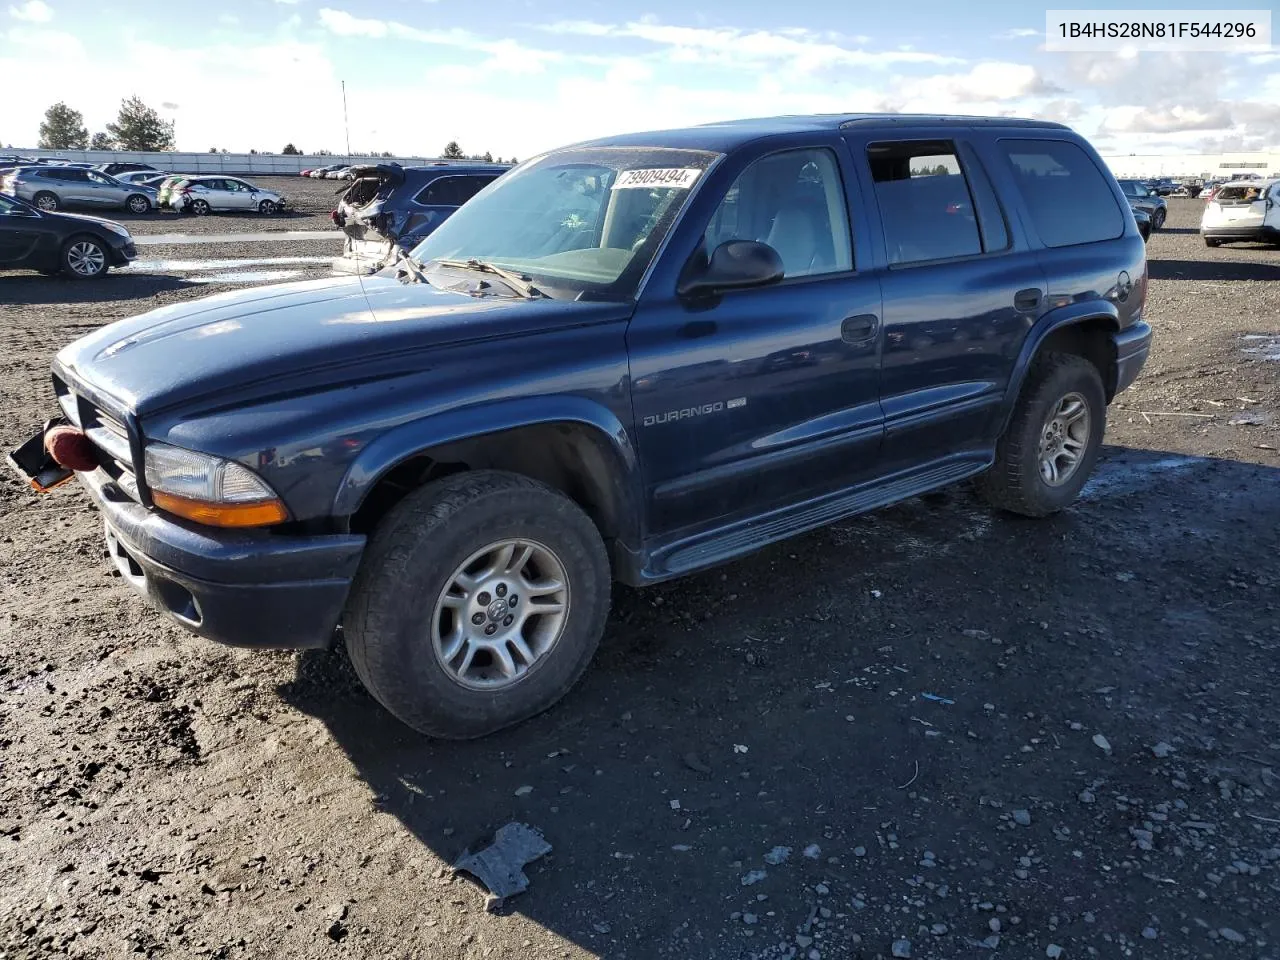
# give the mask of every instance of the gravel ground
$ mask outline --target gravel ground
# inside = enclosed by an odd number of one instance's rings
[[[340,651],[298,655],[227,650],[188,636],[135,599],[104,562],[98,521],[74,486],[38,499],[8,475],[0,483],[0,584],[0,950],[4,957],[605,957],[616,958],[1129,957],[1280,958],[1280,534],[1280,275],[1280,250],[1239,245],[1208,251],[1194,232],[1199,202],[1174,201],[1169,228],[1152,238],[1150,316],[1159,336],[1143,378],[1113,406],[1105,460],[1077,506],[1039,523],[995,515],[961,488],[819,531],[701,576],[641,592],[619,588],[601,655],[578,690],[548,715],[476,744],[433,744],[401,728],[361,691]],[[231,287],[120,273],[90,285],[19,276],[0,279],[0,439],[12,445],[52,410],[46,368],[57,346],[109,319]],[[445,867],[512,819],[541,829],[554,850],[527,868],[531,889],[497,916],[485,912],[483,891]],[[292,246],[260,243],[236,256],[285,256]],[[180,252],[223,258],[225,243]]]

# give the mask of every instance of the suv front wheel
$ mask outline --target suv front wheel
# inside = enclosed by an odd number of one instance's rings
[[[395,716],[421,733],[448,740],[480,737],[539,713],[559,701],[580,678],[597,648],[608,612],[611,582],[607,553],[593,521],[565,495],[524,476],[494,471],[460,473],[431,483],[409,495],[389,512],[372,536],[344,617],[345,644],[356,672],[370,693]]]
[[[1073,502],[1094,469],[1105,428],[1106,399],[1098,369],[1081,356],[1050,352],[1038,356],[1029,372],[1009,426],[997,444],[995,463],[978,481],[978,489],[994,507],[1038,518],[1056,513]]]

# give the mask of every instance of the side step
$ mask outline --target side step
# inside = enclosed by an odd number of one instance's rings
[[[959,454],[864,485],[784,508],[719,529],[684,539],[660,548],[651,555],[648,573],[653,582],[722,562],[807,531],[949,485],[982,472],[993,462],[989,450]]]

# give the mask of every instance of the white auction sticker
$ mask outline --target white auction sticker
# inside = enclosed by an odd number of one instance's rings
[[[702,172],[699,168],[650,168],[625,170],[620,171],[613,185],[613,189],[669,188],[690,189]]]
[[[1271,46],[1272,10],[1046,10],[1045,51],[1052,52],[1094,51],[1268,51]]]

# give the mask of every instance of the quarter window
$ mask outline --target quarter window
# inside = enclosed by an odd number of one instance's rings
[[[947,259],[981,254],[983,248],[973,196],[953,143],[949,141],[901,141],[872,143],[868,147],[868,158],[884,232],[888,261],[892,265]]]
[[[807,149],[771,154],[750,164],[730,187],[707,227],[705,241],[708,256],[718,245],[731,240],[754,240],[773,246],[783,261],[785,278],[821,275],[852,270],[853,266],[850,231],[843,187],[834,153],[826,149]]]
[[[1022,195],[1035,230],[1046,247],[1060,247],[1113,239],[1123,235],[1126,222],[1107,178],[1081,147],[1068,141],[1011,139],[1000,141],[1011,162],[1016,183]]]

